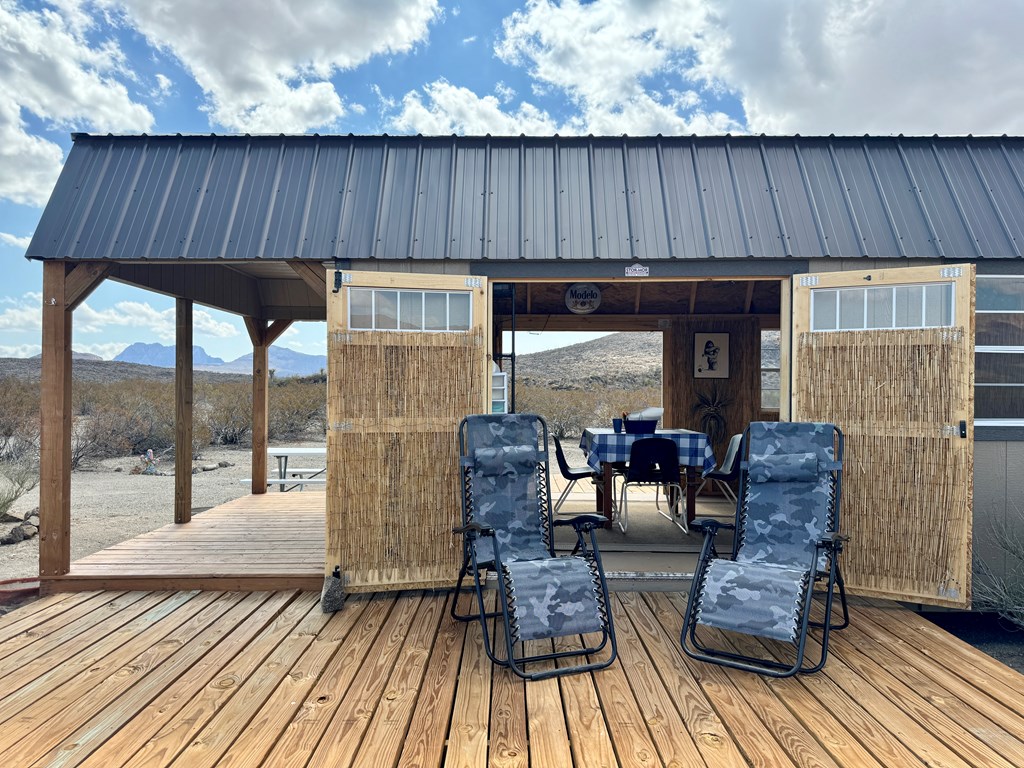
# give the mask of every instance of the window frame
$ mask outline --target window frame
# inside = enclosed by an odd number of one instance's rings
[[[1020,417],[992,417],[974,418],[975,427],[1008,427],[1019,428],[1024,427],[1024,416]],[[978,354],[1024,354],[1024,345],[975,345],[975,360]],[[978,292],[976,287],[975,315],[1024,315],[1024,309],[1015,310],[1003,309],[992,310],[980,308],[977,303]],[[1012,279],[1024,282],[1024,274],[1000,275],[988,275],[978,274],[975,281]],[[976,376],[974,384],[975,389],[987,387],[1024,387],[1024,381],[1017,383],[998,383],[978,382]]]
[[[351,331],[369,331],[419,333],[468,333],[473,327],[473,308],[472,291],[462,290],[404,288],[357,286],[349,286],[348,291],[346,313],[347,328]],[[427,306],[427,294],[445,294],[445,328],[426,328]],[[378,314],[377,309],[378,293],[396,294],[395,317],[397,327],[377,327]],[[402,294],[408,295],[417,294],[420,298],[420,328],[402,328],[403,317],[402,312]],[[372,327],[356,326],[353,322],[353,292],[370,293],[370,307],[369,314],[372,319]],[[464,296],[466,301],[466,326],[452,327],[451,295]]]

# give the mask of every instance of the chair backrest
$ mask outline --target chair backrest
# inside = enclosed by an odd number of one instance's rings
[[[741,464],[741,484],[738,505],[735,552],[737,560],[773,562],[806,569],[813,555],[815,544],[825,531],[839,531],[838,509],[843,441],[842,434],[833,424],[813,423],[753,422],[745,432],[746,459]],[[823,556],[818,567],[825,567]]]
[[[573,479],[570,468],[561,445],[560,440],[556,435],[553,438],[555,445],[556,461],[562,476],[566,479]]]
[[[720,479],[727,480],[733,480],[737,478],[739,474],[739,464],[740,450],[743,435],[740,433],[732,436],[729,441],[725,455],[722,462],[714,471],[715,475]]]
[[[669,438],[661,437],[636,439],[630,446],[630,455],[625,477],[626,483],[644,482],[681,484],[678,449],[676,443]]]
[[[505,559],[516,559],[518,554],[536,556],[541,550],[552,554],[547,442],[548,436],[547,426],[542,417],[531,414],[483,414],[468,416],[461,421],[459,432],[460,452],[463,475],[463,523],[476,522],[493,528]],[[476,540],[478,560],[485,561],[493,560],[493,546],[487,537]]]

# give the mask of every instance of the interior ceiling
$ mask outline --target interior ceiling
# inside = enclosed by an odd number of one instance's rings
[[[658,318],[680,315],[758,315],[764,319],[775,318],[776,323],[781,310],[781,282],[777,280],[700,280],[696,281],[593,282],[601,291],[600,304],[594,312],[583,315],[573,314],[566,305],[565,295],[572,282],[536,282],[515,284],[515,311],[517,328],[533,328],[540,320],[553,330],[586,329],[599,325],[603,328],[612,327],[618,322],[625,328],[656,322]],[[499,325],[505,325],[511,320],[511,298],[495,299],[494,318]]]

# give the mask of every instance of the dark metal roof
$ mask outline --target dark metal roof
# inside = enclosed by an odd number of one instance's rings
[[[535,260],[637,259],[643,261],[729,257],[875,257],[1020,258],[1024,232],[1024,139],[1016,137],[604,137],[108,136],[78,135],[27,251],[29,258],[139,260],[374,259]]]

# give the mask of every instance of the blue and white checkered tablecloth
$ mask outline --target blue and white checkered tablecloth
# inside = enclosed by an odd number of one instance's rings
[[[601,462],[625,462],[629,460],[630,447],[634,441],[651,435],[616,433],[611,428],[586,428],[583,433],[579,446],[587,455],[587,464],[596,471],[601,471]],[[653,436],[671,438],[678,446],[680,466],[691,466],[700,468],[702,475],[714,469],[716,461],[712,448],[705,434],[683,429],[658,429]]]

